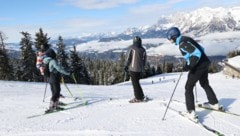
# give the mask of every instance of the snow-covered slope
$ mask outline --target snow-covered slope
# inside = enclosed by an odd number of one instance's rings
[[[166,120],[162,121],[163,116],[166,108],[163,104],[168,102],[179,77],[180,73],[172,73],[170,74],[165,74],[141,80],[141,83],[145,94],[154,99],[146,103],[140,103],[132,104],[128,103],[129,99],[133,98],[132,86],[130,82],[125,82],[120,84],[108,86],[94,86],[67,84],[74,96],[84,96],[84,100],[89,100],[88,106],[81,106],[82,100],[74,101],[73,98],[65,98],[60,100],[68,104],[68,110],[43,116],[31,118],[26,117],[43,113],[49,104],[50,92],[49,85],[44,103],[43,98],[45,83],[35,83],[4,81],[0,81],[0,98],[1,102],[0,113],[0,136],[73,136],[86,135],[97,136],[101,135],[106,136],[112,135],[116,136],[123,135],[140,135],[144,136],[148,135],[155,136],[209,136],[213,134],[194,124],[170,110],[167,111]],[[210,83],[216,93],[220,103],[225,107],[232,112],[240,114],[240,96],[239,87],[240,89],[239,79],[232,79],[227,77],[221,73],[211,74],[209,76]],[[239,117],[216,112],[212,112],[205,110],[197,109],[201,122],[223,133],[227,136],[240,136],[240,122]],[[187,73],[184,73],[172,99],[184,102],[184,89]],[[206,96],[201,87],[197,83],[197,101],[202,102],[206,101]],[[172,102],[170,106],[178,110],[185,110],[185,105]],[[62,93],[66,96],[70,96],[66,89],[62,84]]]

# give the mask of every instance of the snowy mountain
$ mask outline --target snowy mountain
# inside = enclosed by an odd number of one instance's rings
[[[138,35],[142,37],[144,46],[147,49],[148,55],[152,56],[167,55],[180,55],[178,49],[171,45],[166,39],[166,35],[167,29],[173,26],[179,27],[184,35],[191,36],[200,41],[200,42],[206,50],[207,54],[211,56],[226,55],[230,51],[234,50],[239,49],[240,35],[240,7],[228,8],[230,9],[220,8],[213,9],[206,7],[187,13],[185,12],[180,12],[172,15],[166,16],[161,16],[158,22],[152,26],[150,25],[137,28],[129,28],[123,32],[113,37],[107,37],[103,38],[77,45],[78,51],[83,53],[102,54],[112,54],[108,56],[113,56],[118,52],[126,52],[128,46],[132,45],[132,36]]]
[[[119,135],[128,136],[136,135],[144,136],[148,135],[155,136],[215,136],[203,128],[178,115],[179,114],[169,109],[166,114],[165,120],[161,120],[167,108],[163,105],[168,103],[174,88],[179,77],[180,73],[172,73],[170,74],[164,74],[140,80],[144,93],[153,100],[146,103],[139,103],[131,104],[127,102],[133,97],[133,91],[131,83],[129,81],[114,85],[104,86],[98,86],[67,84],[74,96],[79,97],[83,96],[83,100],[75,100],[71,98],[65,86],[61,86],[62,90],[61,93],[68,97],[60,99],[63,102],[69,104],[64,108],[68,109],[61,112],[54,113],[47,115],[35,117],[32,116],[42,114],[49,104],[51,94],[49,86],[47,86],[47,93],[43,103],[45,83],[37,83],[6,81],[0,81],[0,98],[1,102],[0,113],[0,136],[63,136],[90,136],[121,136]],[[217,96],[220,104],[230,111],[234,113],[240,114],[240,98],[239,87],[240,89],[239,79],[233,79],[219,72],[214,74],[209,74],[209,81]],[[239,117],[222,113],[197,108],[196,111],[199,116],[200,122],[214,129],[219,131],[227,136],[240,136],[240,122]],[[174,94],[170,107],[176,110],[185,111],[184,96],[184,89],[187,73],[183,73],[180,81]],[[196,87],[197,93],[195,99],[198,103],[207,102],[206,95],[198,83]],[[89,105],[82,105],[87,100]],[[174,100],[181,101],[180,104]]]
[[[135,27],[126,29],[126,30],[119,34],[112,32],[106,33],[102,33],[86,34],[83,36],[76,38],[63,39],[66,45],[67,45],[67,49],[72,49],[73,44],[77,46],[77,50],[81,53],[92,57],[109,58],[118,58],[119,54],[127,51],[128,47],[132,44],[132,36],[138,35],[142,37],[144,46],[147,50],[149,56],[176,55],[180,55],[178,49],[169,43],[166,39],[166,35],[167,29],[173,26],[179,27],[184,35],[191,36],[200,41],[200,42],[206,50],[207,54],[210,56],[226,55],[230,51],[235,50],[240,48],[240,7],[227,8],[216,8],[214,9],[206,7],[189,12],[179,12],[168,16],[164,15],[161,16],[156,24],[152,25],[148,25],[137,28]],[[57,41],[53,40],[51,43],[55,45]],[[17,50],[20,48],[16,48]]]
[[[190,34],[196,36],[203,36],[210,33],[219,32],[226,32],[239,31],[240,29],[240,7],[236,7],[227,9],[223,8],[219,8],[211,9],[213,8],[203,7],[205,8],[198,9],[194,11],[186,13],[187,12],[177,12],[176,14],[168,15],[169,16],[163,15],[161,16],[157,23],[151,26],[150,25],[137,28],[129,28],[122,33],[116,36],[116,37],[120,37],[120,39],[122,39],[127,40],[132,38],[132,36],[137,35],[141,36],[143,38],[165,38],[166,30],[170,28],[171,26],[175,26],[179,27],[182,31],[184,33]]]

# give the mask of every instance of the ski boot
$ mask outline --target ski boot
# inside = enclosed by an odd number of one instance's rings
[[[200,107],[207,108],[205,109],[210,109],[222,111],[226,111],[225,110],[222,105],[217,104],[219,103],[213,104],[208,103],[210,102],[206,102],[202,104],[200,104]]]

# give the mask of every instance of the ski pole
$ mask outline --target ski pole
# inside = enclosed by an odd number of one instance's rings
[[[162,120],[164,120],[168,109],[173,96],[177,87],[183,73],[184,72],[181,72],[177,82],[174,89],[169,101],[167,106],[163,117]]]
[[[65,84],[64,79],[65,78],[61,77],[62,82],[70,94],[72,98],[73,97],[74,97],[67,85]]]
[[[88,103],[89,102],[85,100],[84,99],[82,91],[79,89],[80,97],[83,101],[85,101],[84,104],[87,105]],[[76,78],[74,74],[72,74],[72,77],[75,83],[78,87],[78,88],[81,88],[77,85],[77,81]]]
[[[73,73],[72,76],[72,77],[76,85],[77,85],[77,81]],[[79,89],[80,97],[83,98],[83,95],[81,91]],[[79,87],[78,86],[78,88],[79,88]]]
[[[195,91],[196,103],[198,102],[197,97],[197,88],[195,83]]]
[[[43,102],[45,102],[46,93],[48,82],[48,81],[47,77],[44,77],[46,84],[45,85],[45,89],[44,93]]]
[[[123,80],[124,84],[121,85],[125,85],[125,83],[127,79],[127,74],[128,74],[125,70],[124,75],[124,82]]]

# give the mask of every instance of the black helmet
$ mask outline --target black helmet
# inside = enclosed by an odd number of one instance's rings
[[[176,41],[176,38],[180,36],[181,34],[180,30],[176,27],[172,27],[168,30],[167,35],[167,39],[169,40],[173,39],[172,40]]]
[[[41,51],[45,52],[45,51],[49,49],[49,45],[47,44],[41,44],[40,47]]]
[[[141,38],[139,36],[135,36],[133,39],[133,45],[136,45],[141,46],[142,42]]]

